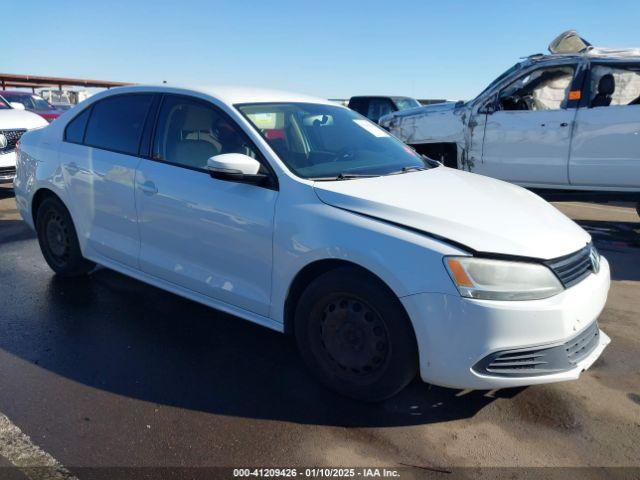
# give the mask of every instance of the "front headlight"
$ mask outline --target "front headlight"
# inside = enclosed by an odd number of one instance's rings
[[[561,292],[563,287],[557,278],[549,268],[541,264],[525,262],[508,261],[471,257],[444,257],[444,263],[458,290],[463,297],[490,300],[531,300],[547,298]]]

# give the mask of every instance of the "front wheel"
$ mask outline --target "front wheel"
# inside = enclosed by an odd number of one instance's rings
[[[415,336],[409,320],[399,300],[378,280],[356,269],[345,267],[325,273],[311,283],[300,298],[295,315],[295,334],[300,353],[307,365],[323,384],[344,395],[366,401],[379,401],[393,396],[405,387],[417,374],[418,356]]]
[[[86,273],[95,267],[94,263],[83,258],[80,248],[75,228],[70,214],[62,202],[58,199],[52,196],[43,200],[38,208],[36,216],[36,230],[40,248],[47,263],[56,274],[63,276],[78,276]]]

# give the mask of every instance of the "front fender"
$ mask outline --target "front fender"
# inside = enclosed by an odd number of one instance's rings
[[[417,293],[432,292],[458,294],[442,263],[442,256],[465,253],[446,243],[407,229],[317,202],[289,206],[279,200],[274,235],[274,264],[271,317],[277,321],[283,322],[285,303],[290,287],[297,274],[308,265],[321,260],[342,260],[358,265],[379,277],[399,298]],[[296,222],[281,220],[287,218],[297,218]]]

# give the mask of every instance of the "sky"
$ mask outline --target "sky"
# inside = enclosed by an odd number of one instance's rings
[[[295,91],[327,98],[347,98],[353,95],[407,95],[419,98],[470,99],[480,92],[489,82],[523,56],[546,51],[548,43],[561,32],[573,28],[594,45],[612,47],[640,47],[638,31],[640,1],[564,1],[398,0],[296,0],[172,0],[108,1],[22,0],[17,8],[6,9],[0,31],[0,44],[4,46],[0,61],[0,72],[7,73],[88,78],[150,84],[209,85],[246,85]]]

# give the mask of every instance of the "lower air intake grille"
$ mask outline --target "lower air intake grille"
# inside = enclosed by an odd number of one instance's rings
[[[487,375],[512,377],[517,376],[534,376],[560,372],[572,369],[579,362],[588,356],[598,345],[599,333],[597,322],[593,322],[591,325],[570,340],[563,344],[550,347],[535,347],[523,349],[518,349],[496,352],[489,355],[474,365],[473,370],[481,374]]]

